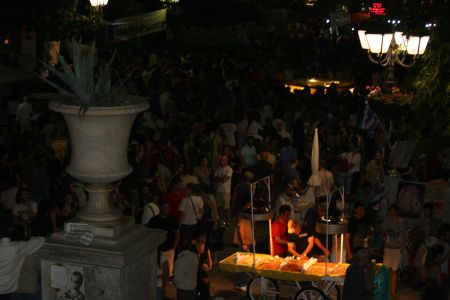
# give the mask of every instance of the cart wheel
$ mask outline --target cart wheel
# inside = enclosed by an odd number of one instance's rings
[[[333,289],[332,287],[328,292],[326,296],[331,300],[339,300],[341,299],[340,294],[340,290],[338,285],[335,285]]]
[[[300,290],[297,294],[295,298],[297,300],[326,300],[328,299],[323,292],[319,289],[311,286],[312,287],[305,287]]]
[[[247,286],[247,294],[249,299],[254,300],[277,300],[280,293],[277,284],[271,279],[263,277],[257,277],[250,280]]]
[[[334,284],[331,286],[330,287],[330,283],[325,281],[317,281],[319,282],[314,282],[312,285],[320,290],[326,295],[327,299],[332,300],[340,300],[340,293],[339,286],[338,284]]]

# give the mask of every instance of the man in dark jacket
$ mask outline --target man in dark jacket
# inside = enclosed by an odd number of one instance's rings
[[[369,253],[367,249],[359,247],[354,250],[355,258],[347,269],[345,277],[343,293],[343,300],[367,300],[371,299],[372,291],[373,286],[372,285],[373,280],[371,279],[369,267],[370,265],[369,257]]]

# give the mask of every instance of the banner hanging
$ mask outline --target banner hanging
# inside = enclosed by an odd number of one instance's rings
[[[165,9],[155,11],[151,12],[126,18],[118,19],[114,22],[108,24],[109,40],[112,43],[124,41],[135,38],[143,36],[160,31],[166,30],[166,18],[167,10]]]

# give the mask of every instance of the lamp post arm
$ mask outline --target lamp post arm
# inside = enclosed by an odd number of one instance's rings
[[[389,60],[389,56],[388,54],[382,55],[382,58],[380,59],[374,58],[372,53],[369,50],[368,55],[368,57],[371,62],[377,64],[381,65],[383,67],[387,66]]]
[[[405,63],[406,57],[406,53],[401,59],[399,55],[396,55],[396,61],[399,65],[403,67],[408,68],[415,64],[416,62],[417,55],[413,55],[413,58],[411,63]]]

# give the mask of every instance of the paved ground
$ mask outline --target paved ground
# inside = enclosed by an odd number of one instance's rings
[[[246,293],[235,289],[233,282],[235,274],[225,271],[220,271],[218,267],[217,262],[237,251],[237,249],[231,243],[231,230],[225,233],[224,238],[225,250],[215,253],[214,266],[210,274],[212,300],[241,300],[248,299]],[[412,288],[412,284],[400,283],[398,290],[398,298],[394,300],[419,300],[421,295],[420,291],[417,291]],[[281,285],[281,295],[280,300],[294,299],[297,292],[297,287],[288,285]],[[176,299],[176,290],[174,286],[170,285],[167,290],[167,297],[170,299]]]

